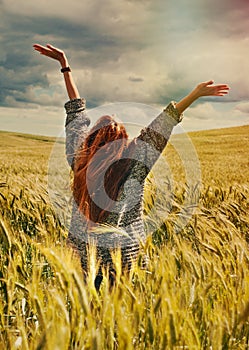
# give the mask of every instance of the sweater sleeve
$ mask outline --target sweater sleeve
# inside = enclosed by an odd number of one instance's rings
[[[69,165],[73,168],[74,164],[74,158],[77,150],[84,141],[88,132],[90,121],[86,114],[85,109],[85,99],[82,98],[78,99],[74,99],[69,101],[65,104],[65,108],[67,116],[65,125],[66,137],[66,154]]]
[[[136,159],[135,171],[136,175],[136,179],[141,183],[145,180],[148,174],[164,149],[165,148],[170,137],[173,129],[182,119],[183,115],[179,113],[175,106],[175,102],[171,102],[148,126],[141,130],[140,134],[135,140],[136,144],[135,155],[132,157]]]

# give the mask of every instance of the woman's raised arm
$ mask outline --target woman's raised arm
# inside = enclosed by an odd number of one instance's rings
[[[175,105],[175,106],[180,114],[181,114],[196,100],[201,97],[206,96],[223,96],[227,94],[229,90],[229,89],[228,85],[224,84],[213,85],[214,81],[213,80],[209,80],[209,81],[198,84],[190,93]]]
[[[78,90],[74,82],[67,58],[63,51],[50,45],[44,46],[37,44],[33,45],[35,50],[39,52],[43,55],[53,59],[59,62],[63,73],[67,91],[70,100],[65,105],[67,116],[65,124],[66,134],[66,151],[67,159],[69,164],[73,169],[75,155],[80,145],[83,143],[87,133],[90,121],[85,112],[85,99],[81,98],[80,97]]]
[[[58,61],[60,63],[61,67],[61,71],[64,75],[64,79],[68,95],[70,100],[80,98],[80,96],[72,75],[70,67],[66,56],[64,52],[64,51],[61,50],[53,46],[48,44],[44,46],[38,44],[34,44],[33,46],[35,50],[39,52],[43,55],[51,58]]]

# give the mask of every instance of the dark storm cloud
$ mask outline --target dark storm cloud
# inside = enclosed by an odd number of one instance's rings
[[[213,0],[209,2],[193,0],[187,5],[183,0],[178,3],[159,1],[146,1],[146,8],[144,2],[138,1],[122,1],[117,5],[110,1],[104,6],[95,0],[87,5],[82,4],[81,13],[75,13],[75,17],[61,8],[57,12],[55,0],[48,4],[49,9],[40,4],[36,14],[34,5],[28,1],[22,11],[15,10],[13,0],[8,7],[6,1],[3,9],[0,27],[5,28],[1,36],[1,52],[0,56],[1,72],[1,83],[0,104],[9,105],[16,101],[35,103],[39,101],[36,94],[30,94],[31,87],[36,88],[51,89],[52,83],[46,75],[55,70],[55,64],[43,58],[39,58],[32,50],[34,40],[46,44],[48,40],[54,45],[62,48],[67,52],[74,69],[91,71],[92,78],[87,83],[89,94],[88,98],[91,106],[114,98],[127,100],[136,96],[131,92],[130,96],[125,93],[131,88],[125,89],[125,84],[139,82],[143,83],[145,79],[139,77],[154,74],[147,71],[146,62],[154,60],[162,72],[158,76],[158,83],[152,83],[150,78],[150,85],[154,84],[154,93],[150,91],[145,92],[148,97],[143,97],[141,92],[136,98],[144,102],[154,101],[159,104],[173,96],[178,99],[188,92],[194,74],[198,77],[196,66],[200,70],[207,69],[209,63],[205,61],[202,67],[203,57],[207,57],[206,48],[201,52],[201,40],[207,43],[215,56],[216,48],[213,48],[215,41],[210,43],[210,36],[219,38],[230,33],[242,31],[248,21],[243,14],[248,6],[247,1],[223,1],[217,2]],[[109,99],[105,91],[94,94],[98,80],[106,72],[102,88],[107,86],[110,92]],[[138,19],[144,15],[145,9],[151,11],[151,16],[146,17],[146,25],[141,31],[141,24]],[[214,74],[223,67],[225,59],[218,58],[217,65],[213,70]],[[157,59],[158,51],[165,51],[165,63]],[[43,103],[60,104],[59,100],[50,100],[38,102]],[[122,98],[122,89],[117,85],[119,80],[125,90]],[[114,89],[109,85],[111,78],[114,83]],[[137,8],[140,12],[138,16],[133,10]],[[188,53],[189,47],[193,48],[192,52]],[[72,8],[78,3],[73,1]],[[84,88],[85,76],[84,81],[80,83]],[[177,52],[179,45],[181,52]],[[148,90],[148,85],[143,87]],[[141,56],[143,62],[139,62]]]
[[[134,76],[129,76],[128,80],[136,83],[137,82],[142,82],[145,80],[143,78]]]
[[[247,78],[248,36],[248,1],[214,0],[169,1],[161,0],[108,0],[104,1],[96,0],[72,1],[63,3],[59,0],[41,0],[37,2],[30,0],[21,3],[16,0],[0,0],[0,106],[13,107],[12,116],[16,107],[17,114],[21,109],[47,108],[46,113],[53,107],[59,111],[66,97],[66,93],[61,74],[57,63],[38,55],[33,51],[32,44],[36,42],[44,45],[48,43],[61,48],[66,52],[81,94],[86,97],[88,108],[115,101],[131,101],[163,106],[171,99],[180,100],[196,83],[209,79],[230,84],[232,89],[228,98],[221,99],[225,102],[235,101],[239,103],[249,98],[249,82]],[[212,112],[218,118],[213,109],[208,109],[209,99],[204,100],[193,110],[194,114],[208,117]],[[246,111],[244,106],[237,110]],[[3,108],[5,114],[8,109]]]
[[[4,57],[1,57],[0,66],[0,85],[1,89],[0,94],[0,103],[6,106],[11,105],[14,100],[32,103],[31,96],[24,97],[28,90],[33,86],[45,88],[49,88],[49,82],[46,75],[53,67],[53,63],[44,61],[37,60],[37,55],[34,55],[32,48],[33,41],[32,36],[38,33],[42,36],[52,32],[54,36],[58,38],[58,43],[67,47],[69,42],[73,46],[81,36],[85,36],[84,45],[84,50],[90,50],[97,45],[100,46],[109,47],[113,45],[111,40],[103,36],[99,39],[88,31],[87,28],[75,26],[58,19],[44,19],[34,20],[22,18],[8,18],[10,28],[8,34],[2,35],[1,46],[1,51],[4,52]],[[14,30],[18,27],[18,31]],[[21,99],[20,95],[24,96]]]
[[[2,12],[1,21],[2,25],[6,30],[2,33],[0,42],[2,55],[0,58],[0,64],[1,68],[0,72],[1,82],[0,103],[4,106],[8,106],[15,105],[17,101],[31,103],[37,103],[37,97],[29,93],[30,87],[45,88],[49,89],[50,85],[46,74],[55,69],[55,64],[44,59],[37,58],[37,53],[33,53],[32,46],[34,40],[38,37],[42,44],[46,45],[48,38],[52,38],[52,44],[61,47],[67,52],[69,57],[74,56],[73,62],[74,68],[105,69],[113,69],[113,62],[117,62],[121,54],[128,51],[133,48],[139,49],[144,45],[142,41],[136,40],[135,34],[132,41],[129,37],[118,38],[116,32],[114,37],[110,32],[106,32],[104,27],[102,32],[99,27],[86,25],[78,22],[74,23],[71,19],[59,18],[54,15],[39,16],[35,14],[32,17],[9,12],[7,10]],[[92,95],[92,101],[89,102],[92,106],[96,104]],[[46,101],[40,101],[41,105]],[[54,104],[55,100],[50,102]]]

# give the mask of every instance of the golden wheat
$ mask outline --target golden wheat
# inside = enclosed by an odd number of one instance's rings
[[[143,248],[149,258],[146,269],[140,267],[141,258],[129,274],[121,274],[119,252],[113,257],[118,271],[116,285],[111,289],[106,271],[99,294],[94,288],[93,277],[97,262],[92,258],[91,273],[83,279],[79,259],[66,244],[67,231],[60,221],[50,203],[46,189],[47,163],[53,144],[53,139],[4,133],[0,143],[1,151],[1,163],[0,204],[1,212],[0,231],[0,348],[11,349],[161,349],[247,349],[249,345],[249,252],[248,248],[249,236],[249,190],[247,162],[248,127],[209,132],[193,133],[191,137],[199,153],[203,176],[200,192],[185,185],[184,171],[176,173],[174,183],[162,179],[164,190],[157,189],[152,175],[147,182],[145,208],[147,227],[152,229],[153,234],[149,236]],[[174,148],[169,146],[167,152],[168,161],[173,168],[178,166]],[[198,198],[198,205],[192,213],[191,202]],[[235,159],[234,155],[238,153],[238,149],[245,152]],[[182,212],[186,198],[190,199]],[[218,154],[216,144],[220,145]]]

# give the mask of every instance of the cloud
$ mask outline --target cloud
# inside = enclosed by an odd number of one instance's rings
[[[43,135],[56,136],[62,135],[64,127],[64,114],[61,108],[57,108],[50,109],[43,106],[30,109],[30,108],[1,107],[0,122],[1,120],[1,130],[35,134]]]
[[[249,110],[239,110],[237,103],[227,103],[224,109],[222,102],[213,104],[209,102],[203,102],[205,103],[196,104],[188,109],[184,114],[184,118],[181,124],[184,130],[188,131],[195,130],[211,129],[222,128],[230,127],[240,125],[245,125],[249,124]]]
[[[247,76],[247,59],[249,51],[248,24],[248,2],[240,0],[236,2],[223,0],[218,2],[214,0],[207,2],[203,0],[180,1],[148,0],[108,0],[104,1],[94,0],[77,1],[73,0],[62,5],[60,0],[41,1],[37,2],[27,0],[20,5],[16,0],[3,0],[0,4],[0,27],[1,31],[0,42],[1,47],[0,54],[0,105],[4,107],[35,110],[38,105],[51,108],[61,108],[67,98],[62,76],[57,63],[39,55],[31,49],[34,42],[45,44],[49,42],[65,50],[68,55],[80,93],[87,98],[87,106],[91,108],[106,103],[120,101],[140,102],[161,107],[166,105],[171,100],[178,100],[188,93],[198,82],[212,79],[230,84],[231,89],[230,94],[221,100],[229,106],[232,101],[240,105],[248,100],[249,92],[249,80]],[[208,123],[208,116],[200,101],[199,111],[204,113],[203,119]],[[206,98],[203,102],[219,104],[220,99]],[[237,108],[236,112],[243,121],[244,114]]]
[[[241,103],[237,105],[236,104],[235,110],[240,111],[243,113],[245,113],[249,115],[249,102],[243,102],[245,103]]]
[[[160,13],[154,12],[154,18],[161,24],[156,26],[155,30],[157,45],[157,50],[160,49],[161,62],[164,62],[165,66],[162,65],[162,79],[158,80],[158,94],[161,102],[173,95],[178,99],[185,95],[193,84],[211,79],[213,79],[217,82],[224,82],[229,84],[231,88],[230,94],[223,101],[242,101],[249,98],[249,80],[246,73],[248,69],[249,39],[248,35],[249,23],[247,13],[248,13],[249,3],[245,1],[236,2],[230,1],[207,1],[192,0],[191,3],[179,0],[179,2],[169,2],[164,7],[161,1]]]
[[[133,76],[129,76],[128,80],[134,82],[141,82],[145,80],[141,77]]]
[[[249,7],[249,3],[247,0],[227,1],[220,1],[210,0],[205,7],[206,17],[206,26],[208,25],[208,21],[212,20],[212,30],[218,33],[220,36],[234,38],[241,38],[241,36],[247,35],[249,26],[248,15]]]
[[[194,119],[201,120],[216,119],[218,115],[219,112],[216,110],[215,109],[213,105],[207,102],[200,104],[189,109],[187,115],[189,115]]]
[[[33,23],[32,18],[36,20],[35,24],[39,26],[40,32],[48,34],[51,27],[63,31],[63,22],[71,23],[71,30],[75,30],[76,36],[79,37],[81,31],[76,31],[77,28],[88,29],[88,33],[95,32],[100,34],[105,34],[112,37],[125,38],[125,40],[130,37],[134,41],[144,24],[149,12],[146,10],[151,1],[130,1],[122,0],[118,1],[112,0],[103,1],[93,0],[86,0],[82,3],[77,0],[72,0],[62,5],[60,0],[51,0],[49,3],[45,0],[40,0],[38,3],[31,0],[26,0],[21,7],[17,7],[17,0],[3,0],[3,7],[7,15],[14,16],[19,16],[25,19],[25,27],[29,24]],[[49,26],[41,26],[42,21],[51,21]],[[70,38],[74,41],[74,36]]]
[[[145,45],[144,30],[144,22],[147,16],[146,3],[127,1],[116,2],[111,0],[104,3],[97,1],[86,2],[71,1],[69,5],[61,6],[61,2],[54,0],[49,3],[42,1],[36,4],[32,1],[26,1],[21,8],[16,6],[16,0],[2,2],[2,10],[1,23],[6,24],[7,32],[1,39],[1,52],[5,52],[1,57],[1,79],[6,82],[1,92],[0,103],[5,106],[13,106],[20,102],[27,103],[37,103],[36,92],[40,88],[47,88],[49,98],[55,84],[59,82],[59,75],[54,80],[55,63],[32,52],[32,43],[37,42],[45,43],[50,42],[65,49],[74,64],[75,72],[83,69],[85,75],[88,71],[93,78],[89,83],[91,92],[95,86],[96,77],[104,72],[104,78],[110,81],[114,75],[121,75],[119,80],[128,81],[129,71],[123,72],[127,67],[120,67],[127,53],[133,52],[130,62],[130,69],[134,66],[132,62],[137,52]],[[96,105],[107,99],[105,94],[98,102],[98,96],[94,96],[94,90],[90,97],[90,105]],[[48,98],[48,103],[58,101],[56,96],[54,99]],[[65,98],[61,89],[61,99]],[[107,100],[112,100],[110,88],[110,95]],[[136,18],[137,10],[141,14]],[[105,90],[104,82],[101,88]]]

